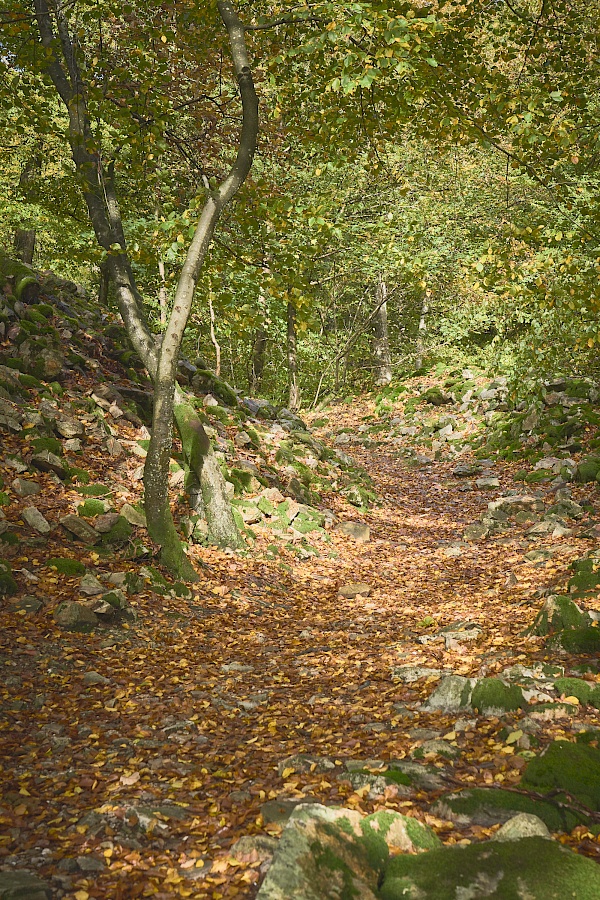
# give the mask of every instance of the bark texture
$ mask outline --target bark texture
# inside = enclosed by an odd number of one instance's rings
[[[296,322],[296,311],[293,303],[288,302],[287,311],[287,352],[289,389],[288,406],[290,410],[297,410],[300,405],[300,390],[298,380],[297,345]]]
[[[389,342],[387,308],[387,285],[381,276],[377,284],[376,299],[376,312],[374,320],[374,337],[373,346],[376,369],[376,384],[381,386],[388,385],[392,379],[391,359]]]

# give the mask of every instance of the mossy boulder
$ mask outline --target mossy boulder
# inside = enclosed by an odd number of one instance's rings
[[[43,436],[34,439],[31,443],[32,448],[36,454],[45,451],[47,451],[57,456],[61,455],[63,451],[62,444],[55,438],[48,436]]]
[[[529,632],[534,635],[543,636],[571,629],[587,628],[591,623],[589,615],[581,609],[571,597],[556,595],[551,595],[545,601]]]
[[[405,854],[398,855],[388,864],[378,895],[383,900],[450,900],[488,897],[509,900],[524,898],[528,900],[562,900],[566,897],[575,897],[579,900],[595,900],[600,894],[600,867],[593,861],[580,856],[559,844],[541,837],[527,837],[516,841],[479,843],[468,846],[446,847],[416,856]]]
[[[78,506],[77,510],[78,516],[89,517],[93,517],[104,514],[110,509],[110,505],[105,501],[98,499],[92,499],[90,498]]]
[[[419,399],[429,404],[436,406],[444,405],[452,402],[452,398],[437,387],[432,387],[421,393],[421,394]]]
[[[554,688],[561,696],[577,698],[581,703],[588,703],[593,689],[591,685],[582,679],[576,678],[567,678],[558,678],[554,683]]]
[[[53,568],[60,574],[70,576],[83,576],[85,573],[85,566],[77,560],[69,558],[49,558],[46,564],[48,567]]]
[[[504,712],[526,707],[526,703],[521,689],[518,685],[506,683],[498,678],[483,678],[475,685],[471,698],[471,704],[474,709],[480,712],[500,711]]]
[[[216,397],[227,406],[235,408],[238,404],[238,400],[235,391],[224,381],[209,370],[199,368],[192,378],[192,386],[196,392],[206,394],[210,393]]]
[[[436,815],[461,825],[470,824],[485,827],[504,822],[521,813],[534,815],[541,819],[551,832],[569,832],[579,824],[588,824],[589,818],[582,813],[563,804],[538,799],[525,794],[498,788],[475,788],[441,796],[433,808]]]
[[[558,740],[551,743],[542,754],[531,761],[525,770],[521,783],[521,787],[543,793],[562,792],[575,798],[590,809],[600,811],[600,749],[584,743],[574,743],[564,740]]]
[[[591,455],[580,461],[575,473],[575,480],[584,483],[596,481],[600,473],[600,455]]]
[[[119,544],[128,542],[132,535],[132,527],[125,517],[119,516],[108,532],[102,533],[101,544]]]
[[[564,650],[570,653],[577,654],[592,655],[600,653],[600,628],[592,626],[577,628],[566,630],[561,633],[557,642]]]
[[[575,560],[570,567],[575,573],[569,582],[569,590],[575,589],[578,593],[584,593],[588,591],[597,590],[600,586],[600,558],[595,556]]]

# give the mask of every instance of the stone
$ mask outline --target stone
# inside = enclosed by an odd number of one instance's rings
[[[83,424],[79,420],[69,417],[62,416],[57,418],[54,424],[55,430],[63,437],[69,439],[83,437],[85,432]]]
[[[35,875],[25,870],[14,869],[16,870],[0,872],[0,900],[51,900],[52,894],[51,887]]]
[[[257,896],[257,900],[337,900],[342,897],[359,897],[363,900],[374,900],[379,897],[378,882],[392,853],[412,853],[440,846],[439,840],[429,828],[412,819],[390,810],[381,811],[370,816],[363,816],[355,810],[327,807],[312,803],[297,805],[284,829],[270,867]]]
[[[410,755],[415,759],[425,758],[429,756],[441,756],[450,759],[454,759],[460,756],[461,750],[457,747],[453,746],[450,742],[440,739],[426,740],[418,747],[414,748]]]
[[[77,857],[76,860],[78,867],[81,872],[93,874],[105,871],[106,864],[102,858],[89,854],[87,855],[82,855]]]
[[[19,496],[23,498],[38,495],[41,491],[41,485],[37,482],[31,479],[16,478],[12,481],[11,486],[14,492]]]
[[[367,543],[370,539],[370,529],[368,525],[362,523],[345,521],[338,524],[335,529],[338,532],[352,538],[358,543]]]
[[[98,623],[98,618],[93,612],[80,603],[71,601],[65,601],[59,605],[54,614],[54,619],[57,625],[71,631],[88,631],[94,628]]]
[[[270,863],[278,846],[278,839],[262,834],[245,835],[236,841],[232,846],[230,850],[230,855],[239,862],[245,865],[253,863]]]
[[[70,514],[60,519],[60,524],[77,538],[87,544],[95,544],[99,538],[98,532],[84,519],[77,515]]]
[[[31,507],[27,507],[22,510],[22,515],[29,526],[41,535],[46,535],[51,532],[52,528],[41,512],[36,507],[32,506]]]
[[[474,709],[487,715],[496,714],[527,707],[522,689],[517,685],[507,683],[499,678],[484,678],[476,682],[469,702]]]
[[[378,895],[383,900],[400,900],[408,897],[423,900],[466,900],[488,897],[535,900],[560,900],[567,897],[575,897],[579,900],[593,900],[600,895],[600,868],[594,861],[581,856],[555,842],[536,836],[514,841],[501,842],[495,841],[447,847],[419,855],[400,854],[394,857],[387,866]],[[335,896],[330,893],[321,895],[329,898]]]
[[[121,507],[120,514],[127,522],[136,527],[147,527],[146,518],[145,514],[127,502]]]
[[[116,459],[124,454],[124,450],[123,446],[118,439],[110,435],[106,440],[105,446],[107,451],[111,457]]]
[[[218,400],[211,394],[206,394],[203,399],[203,405],[208,408],[213,408],[219,406]]]
[[[90,574],[85,574],[80,581],[80,591],[87,596],[95,596],[100,595],[106,591],[104,587],[96,577]]]
[[[111,530],[122,518],[121,514],[114,512],[107,512],[96,517],[94,521],[94,527],[99,534],[108,534]]]
[[[317,757],[305,754],[296,754],[280,761],[278,765],[278,772],[281,778],[286,770],[292,769],[294,773],[298,773],[315,772],[320,774],[334,770],[336,766],[334,761],[328,757]]]
[[[428,711],[440,711],[446,714],[457,712],[470,708],[470,698],[476,680],[457,675],[451,675],[444,678],[431,695],[425,706]]]
[[[261,805],[260,810],[264,824],[283,824],[287,822],[295,808],[302,803],[309,803],[310,801],[297,800],[286,798],[281,798],[268,801]]]
[[[544,822],[536,815],[525,813],[520,813],[507,821],[493,836],[493,840],[500,841],[513,841],[528,837],[538,836],[547,839],[551,838],[550,832]]]
[[[486,490],[497,489],[500,487],[500,482],[498,478],[494,476],[488,476],[476,479],[476,486],[480,489]]]
[[[44,604],[39,599],[32,595],[26,595],[13,605],[13,609],[16,611],[20,611],[28,615],[35,615],[42,609]]]
[[[107,685],[111,683],[109,679],[97,672],[93,671],[87,671],[83,676],[83,683],[86,685]]]
[[[591,623],[591,617],[570,597],[557,595],[550,595],[546,599],[539,613],[529,631],[532,635],[544,636],[567,629],[576,629],[589,627]]]
[[[474,523],[466,528],[463,534],[463,540],[473,542],[482,540],[488,536],[490,532],[490,530],[488,526],[482,523]]]
[[[550,831],[556,832],[560,831],[569,832],[578,825],[589,821],[584,812],[572,808],[566,803],[559,806],[551,799],[547,801],[526,794],[497,788],[474,788],[442,795],[432,808],[433,814],[462,826],[467,825],[475,825],[489,827],[495,824],[502,824],[522,813],[534,815],[542,821]]]
[[[82,445],[81,441],[77,438],[73,438],[65,441],[63,446],[66,451],[79,453],[82,449]]]
[[[241,674],[253,672],[254,671],[254,667],[250,665],[245,665],[237,662],[233,662],[229,664],[223,664],[220,670],[228,674],[233,673],[241,673]]]
[[[338,596],[348,599],[354,599],[359,596],[364,597],[368,597],[371,592],[371,587],[365,583],[350,583],[340,587],[338,590]]]
[[[59,457],[47,450],[42,451],[32,455],[31,464],[36,468],[42,471],[52,472],[62,479],[66,476],[66,470],[64,465]]]
[[[428,667],[418,666],[407,664],[406,665],[396,666],[392,668],[392,676],[397,679],[405,683],[412,683],[423,678],[439,677],[443,674],[443,670]]]
[[[541,755],[532,759],[526,769],[521,782],[522,787],[544,794],[553,794],[563,791],[580,801],[586,807],[600,812],[600,749],[586,743],[574,743],[563,740],[556,740],[549,744]]]

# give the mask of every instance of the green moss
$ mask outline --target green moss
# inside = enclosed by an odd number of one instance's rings
[[[24,319],[31,323],[42,325],[47,325],[47,319],[45,315],[39,311],[39,307],[37,308],[34,306],[30,306],[25,310]]]
[[[77,510],[78,516],[89,517],[94,517],[106,513],[110,507],[105,501],[96,499],[89,499],[78,506]]]
[[[439,387],[432,387],[424,391],[420,396],[420,400],[433,405],[438,406],[443,405],[449,402],[448,396],[441,391]]]
[[[587,823],[588,819],[585,815],[562,804],[533,798],[524,793],[519,793],[498,788],[473,788],[454,794],[447,795],[440,798],[441,811],[447,808],[454,814],[492,823],[503,821],[519,813],[526,813],[538,816],[552,832],[569,832],[579,824]]]
[[[81,485],[85,485],[89,484],[91,478],[90,473],[85,470],[75,467],[70,467],[70,477],[78,481]]]
[[[77,560],[69,558],[52,558],[47,561],[46,566],[54,569],[60,574],[71,576],[81,576],[85,574],[85,566]]]
[[[589,745],[559,740],[551,743],[543,754],[532,760],[525,771],[520,786],[544,793],[556,791],[568,793],[589,808],[600,811],[600,750]]]
[[[19,381],[24,388],[31,389],[42,389],[43,385],[41,381],[33,376],[27,374],[21,373],[19,376]]]
[[[35,438],[31,443],[32,448],[34,452],[39,453],[46,450],[58,456],[62,455],[62,444],[56,438],[44,436],[46,437]]]
[[[569,697],[576,697],[582,703],[587,703],[592,692],[591,686],[584,680],[576,678],[559,678],[554,683],[555,690],[561,695]]]
[[[581,857],[559,844],[540,837],[529,837],[517,841],[476,843],[468,846],[445,847],[419,855],[401,854],[393,858],[387,867],[379,895],[384,900],[416,900],[420,898],[434,898],[438,900],[455,900],[459,897],[472,898],[489,897],[498,900],[516,900],[527,896],[527,900],[562,900],[566,897],[575,897],[579,900],[595,900],[600,894],[600,869],[594,861]]]
[[[408,786],[412,784],[411,778],[405,773],[399,770],[389,770],[381,773],[385,780],[392,784],[398,784]]]
[[[231,407],[236,407],[238,403],[237,396],[230,386],[212,372],[206,369],[198,369],[192,379],[192,384],[195,390],[202,393],[210,393],[227,405]]]
[[[132,528],[130,524],[122,515],[118,519],[108,532],[103,534],[101,538],[101,543],[106,544],[113,544],[126,543],[131,538],[132,532]]]
[[[560,636],[560,644],[564,650],[572,653],[591,654],[600,653],[600,628],[589,626],[590,627],[576,628],[564,631]]]
[[[10,358],[5,358],[2,363],[8,368],[18,371],[22,373],[27,373],[27,366],[23,359],[16,357]]]
[[[597,589],[600,584],[600,559],[592,557],[576,560],[572,563],[571,568],[575,573],[569,582],[569,589],[575,588],[579,593],[583,593]]]
[[[10,564],[5,560],[0,559],[0,595],[10,596],[16,593],[18,589],[17,583],[12,575],[12,570]]]
[[[553,473],[549,473],[546,471],[539,471],[533,471],[528,473],[525,478],[524,481],[528,483],[539,483],[551,480],[555,477]]]
[[[2,507],[10,505],[10,499],[9,495],[5,492],[4,491],[0,491],[0,507]]]
[[[575,480],[583,483],[595,481],[600,473],[600,456],[594,455],[595,456],[590,455],[580,462],[575,473]]]
[[[532,634],[543,636],[556,632],[562,632],[569,629],[578,629],[589,624],[590,620],[586,613],[582,612],[571,597],[557,595],[550,598],[545,602],[530,630]]]
[[[311,856],[313,856],[317,870],[327,873],[339,873],[336,882],[342,882],[338,889],[338,895],[341,900],[359,900],[359,894],[354,885],[354,878],[353,873],[347,863],[343,860],[329,847],[324,847],[320,842],[316,841],[310,845]]]
[[[112,493],[111,489],[103,484],[98,483],[96,484],[85,484],[76,488],[79,493],[85,496],[91,497],[104,496],[108,495]]]
[[[597,709],[600,709],[600,685],[596,686],[590,693],[588,700],[589,704],[593,706]]]
[[[498,709],[506,711],[527,707],[520,686],[506,684],[499,678],[484,678],[476,684],[471,697],[471,705],[478,711],[484,711],[490,709]]]

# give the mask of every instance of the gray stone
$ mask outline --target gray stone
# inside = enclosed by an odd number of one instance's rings
[[[73,438],[65,441],[63,446],[66,451],[79,453],[82,449],[82,445],[81,441],[77,438]]]
[[[15,478],[11,484],[12,488],[17,495],[24,498],[26,497],[38,495],[41,491],[41,485],[37,482],[31,479]]]
[[[70,601],[65,601],[59,605],[54,614],[55,623],[67,630],[79,631],[82,630],[89,630],[98,624],[98,619],[95,614],[81,603]]]
[[[336,768],[335,762],[330,757],[318,757],[305,754],[295,754],[280,761],[278,765],[278,773],[282,778],[284,770],[291,769],[296,773],[315,772],[319,774],[331,771]]]
[[[410,664],[398,666],[393,667],[392,672],[392,677],[406,683],[411,683],[423,678],[438,677],[443,674],[443,670],[427,667],[417,666]]]
[[[46,883],[36,876],[25,870],[8,871],[0,872],[0,900],[50,900],[52,893],[51,888]]]
[[[434,755],[442,756],[450,759],[454,759],[460,756],[461,752],[459,748],[454,746],[446,740],[439,739],[425,741],[412,751],[411,755],[417,758],[421,758]]]
[[[457,675],[450,675],[443,679],[427,701],[425,708],[430,711],[440,711],[444,713],[453,713],[469,708],[470,697],[476,680]]]
[[[145,514],[126,502],[121,508],[120,515],[128,521],[132,525],[139,527],[147,527],[146,518]]]
[[[500,482],[498,478],[494,476],[488,476],[486,477],[478,478],[476,481],[476,486],[481,489],[485,490],[498,489],[500,486]]]
[[[210,394],[206,394],[203,400],[203,405],[208,408],[213,408],[219,406],[219,403],[214,396]]]
[[[95,544],[99,538],[98,532],[84,519],[77,515],[70,514],[59,519],[62,526],[86,544]]]
[[[503,824],[493,837],[493,840],[500,841],[514,841],[524,838],[538,836],[543,838],[550,839],[551,835],[545,823],[536,815],[525,813],[521,813],[513,817]]]
[[[255,835],[245,835],[236,841],[232,846],[230,850],[230,855],[234,857],[237,861],[245,864],[252,863],[263,863],[271,861],[278,846],[278,839],[262,834]]]
[[[482,523],[474,523],[466,528],[463,535],[463,539],[470,542],[482,540],[488,536],[490,532],[490,530],[488,526]]]
[[[422,849],[440,846],[439,840],[430,829],[393,811],[387,810],[365,817],[355,810],[325,807],[318,804],[301,804],[294,809],[282,834],[271,865],[257,896],[257,900],[337,900],[343,897],[355,897],[364,900],[374,900],[379,896],[378,885],[380,866],[368,851],[369,846],[378,845],[383,858],[399,853],[410,854]]]
[[[366,597],[370,595],[371,591],[371,587],[365,583],[350,583],[340,587],[338,590],[338,595],[346,599],[354,599],[359,596]]]
[[[87,671],[83,676],[83,683],[87,685],[107,685],[111,683],[109,679],[97,672],[93,671]]]
[[[108,533],[121,518],[120,514],[115,512],[107,512],[94,518],[94,527],[98,533],[103,534]]]
[[[76,860],[79,870],[88,873],[96,873],[103,872],[106,867],[104,860],[92,855],[80,855]]]
[[[367,543],[370,539],[370,529],[368,525],[361,523],[344,521],[338,524],[334,530],[352,538],[359,543]]]
[[[105,589],[104,587],[96,577],[90,574],[86,574],[81,578],[80,585],[80,591],[87,596],[96,596],[104,593]]]
[[[82,437],[84,434],[84,426],[79,420],[69,417],[62,416],[56,420],[54,426],[56,431],[63,437],[69,439]]]
[[[36,507],[32,506],[22,510],[22,515],[28,525],[41,535],[46,535],[50,533],[52,529],[50,524]]]
[[[228,673],[249,673],[254,671],[254,667],[250,665],[246,665],[236,662],[228,664],[223,664],[221,667],[221,671]]]
[[[44,450],[33,455],[31,459],[32,466],[42,471],[52,472],[62,479],[66,474],[65,466],[59,457],[47,450]]]
[[[118,439],[112,436],[109,436],[106,441],[106,449],[111,457],[116,459],[124,454],[124,450],[123,446]]]
[[[32,595],[25,595],[11,607],[16,611],[21,611],[28,615],[36,615],[43,607],[43,603],[39,599]]]

